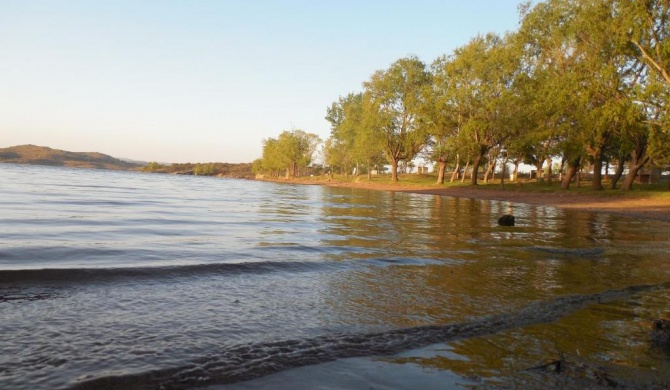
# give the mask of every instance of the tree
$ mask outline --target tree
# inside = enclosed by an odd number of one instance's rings
[[[444,56],[435,60],[431,66],[432,82],[430,86],[424,89],[425,103],[422,108],[421,119],[430,135],[428,158],[437,163],[438,174],[436,184],[443,184],[448,161],[452,155],[458,166],[458,153],[455,140],[458,133],[458,112],[449,91],[449,85],[452,75],[447,72],[447,66],[453,57]]]
[[[636,119],[636,108],[632,98],[632,91],[638,80],[640,69],[637,62],[630,57],[630,43],[621,37],[621,24],[617,19],[618,12],[609,0],[549,0],[537,5],[524,16],[520,34],[525,39],[527,51],[535,63],[534,76],[543,75],[544,82],[538,95],[550,109],[546,111],[546,122],[556,129],[563,129],[559,134],[559,144],[573,155],[564,152],[564,159],[571,161],[571,168],[583,157],[575,154],[584,151],[588,156],[593,166],[592,189],[603,190],[601,174],[604,154],[621,129],[631,125]],[[564,189],[568,187],[574,169],[570,170],[563,184]]]
[[[369,99],[370,106],[366,123],[374,133],[374,138],[382,144],[384,152],[391,165],[392,182],[398,182],[398,165],[400,161],[413,159],[426,144],[428,135],[426,129],[422,127],[417,119],[423,104],[423,90],[430,82],[431,76],[426,70],[425,64],[417,58],[412,56],[395,61],[387,70],[375,72],[369,81],[364,83],[366,98]]]
[[[643,117],[644,125],[635,126],[635,132],[626,134],[629,142],[633,145],[629,170],[621,190],[630,190],[634,179],[641,167],[648,161],[652,161],[655,165],[666,167],[669,159],[670,120],[668,110],[668,100],[670,96],[670,28],[670,0],[619,0],[612,3],[616,12],[621,39],[631,43],[632,49],[629,55],[638,62],[647,66],[639,71],[639,86],[635,91],[635,99],[644,106]]]
[[[196,164],[193,170],[194,175],[211,176],[216,174],[216,168],[214,164],[212,163],[207,163],[203,164],[197,163],[199,164]]]
[[[257,158],[259,159],[255,159],[252,163],[252,171],[253,173],[258,175],[262,174],[265,170],[263,166],[263,159],[261,158]]]
[[[665,83],[670,84],[670,40],[670,0],[619,0],[613,2],[617,17],[622,21],[618,26],[620,34],[626,34],[627,40],[635,46],[637,58],[645,63],[665,81]]]
[[[351,165],[351,155],[347,147],[346,143],[341,140],[331,136],[326,141],[324,145],[325,162],[331,167],[331,171],[338,167],[345,176],[347,176]]]
[[[299,168],[308,166],[310,164],[317,147],[321,141],[317,135],[305,132],[301,130],[295,130],[291,131],[284,131],[276,138],[268,138],[263,141],[263,166],[267,171],[285,169],[286,173],[285,177],[299,176]]]
[[[155,172],[164,168],[165,167],[157,162],[153,161],[147,164],[147,166],[143,167],[142,170],[146,172]]]
[[[279,176],[279,171],[282,167],[277,148],[277,139],[273,138],[267,138],[263,140],[263,146],[262,165],[263,171],[270,172],[277,172],[275,176]]]
[[[503,39],[493,33],[473,38],[467,45],[455,50],[452,57],[443,57],[437,61],[437,72],[447,76],[438,79],[441,83],[438,87],[443,89],[444,99],[450,107],[451,117],[456,119],[457,133],[460,154],[473,156],[471,183],[477,186],[479,168],[485,156],[492,148],[502,145],[516,130],[512,125],[512,115],[515,109],[513,85],[518,74],[520,57],[508,39]]]
[[[358,122],[357,118],[352,118],[352,106],[359,105],[361,100],[361,95],[351,93],[345,97],[341,97],[328,108],[326,118],[331,124],[331,136],[325,146],[326,158],[328,165],[340,167],[343,172],[347,175],[353,162],[353,152],[356,135],[356,126],[351,122]]]
[[[329,164],[339,165],[346,174],[351,171],[351,167],[354,163],[358,168],[359,164],[366,164],[369,178],[371,170],[371,165],[380,161],[380,157],[383,153],[383,149],[376,134],[378,127],[376,113],[372,107],[368,94],[358,93],[350,93],[345,97],[341,97],[328,108],[326,118],[331,124],[331,139],[326,148],[330,156]],[[357,174],[360,173],[360,169],[356,169]]]

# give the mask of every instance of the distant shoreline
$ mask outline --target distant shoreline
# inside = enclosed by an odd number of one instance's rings
[[[260,179],[264,181],[292,184],[309,185],[320,185],[332,187],[355,188],[383,191],[399,192],[436,195],[485,200],[507,201],[511,202],[593,212],[602,212],[634,218],[670,222],[670,196],[654,197],[643,194],[624,194],[608,191],[607,196],[603,193],[589,193],[561,190],[553,192],[533,192],[505,189],[497,189],[492,185],[446,187],[437,185],[429,186],[422,186],[400,182],[396,184],[377,182],[348,182],[321,180],[304,180]]]

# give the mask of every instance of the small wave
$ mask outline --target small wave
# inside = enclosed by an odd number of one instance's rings
[[[323,261],[250,261],[242,262],[189,264],[141,267],[123,267],[57,268],[0,270],[0,288],[23,287],[28,287],[32,285],[58,285],[100,283],[114,283],[137,280],[158,280],[195,277],[205,277],[213,275],[260,274],[275,272],[317,272],[339,270],[349,270],[365,267],[382,267],[406,265],[445,264],[446,260],[439,260],[419,258],[368,258],[363,260],[347,261],[343,260]],[[262,250],[281,251],[285,250],[324,253],[332,252],[339,253],[342,247],[325,247],[317,248],[293,244],[282,245],[268,244]],[[349,253],[365,253],[365,251],[351,246]],[[4,255],[0,251],[0,259]]]
[[[205,276],[216,274],[262,273],[275,272],[304,272],[328,269],[345,268],[346,264],[339,262],[306,262],[284,261],[267,261],[263,262],[219,263],[156,267],[99,268],[68,268],[48,269],[0,270],[0,287],[9,286],[20,286],[39,283],[65,283],[119,282],[119,280],[158,279],[182,277]]]
[[[642,285],[587,295],[562,296],[551,300],[535,302],[514,313],[489,316],[461,323],[398,329],[380,333],[360,334],[336,334],[299,340],[289,340],[266,343],[250,343],[223,349],[219,353],[198,359],[180,367],[160,369],[137,374],[101,377],[73,384],[72,389],[144,389],[149,388],[172,389],[182,389],[213,384],[224,384],[248,380],[285,370],[313,364],[319,364],[343,358],[378,355],[389,355],[455,339],[477,337],[527,325],[554,321],[565,315],[591,304],[606,302],[629,297],[634,294],[645,291],[670,288],[670,282],[658,285]]]

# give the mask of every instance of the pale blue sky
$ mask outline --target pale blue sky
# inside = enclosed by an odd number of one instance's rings
[[[465,44],[478,33],[514,31],[518,25],[517,0],[415,0],[411,1],[353,0],[325,1],[288,0],[264,1],[154,1],[0,0],[0,148],[27,143],[74,151],[93,151],[145,161],[178,162],[250,162],[261,155],[262,138],[277,136],[282,130],[298,128],[328,138],[330,126],[324,118],[327,107],[341,95],[362,90],[361,84],[376,70],[387,68],[393,61],[413,53],[427,63]]]

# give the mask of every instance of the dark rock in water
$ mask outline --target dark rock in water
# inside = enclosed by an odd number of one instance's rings
[[[653,321],[652,326],[652,340],[654,344],[660,347],[666,348],[670,348],[670,320],[660,319]]]
[[[498,224],[501,226],[514,226],[515,224],[515,217],[512,215],[502,215],[498,220]]]

